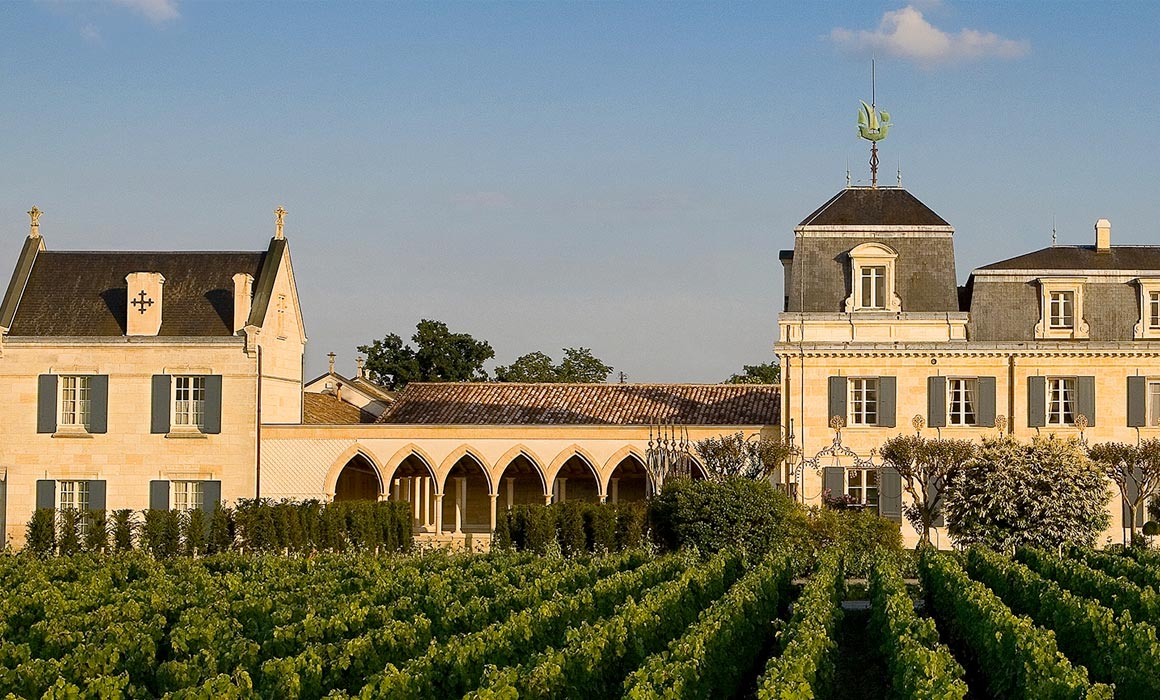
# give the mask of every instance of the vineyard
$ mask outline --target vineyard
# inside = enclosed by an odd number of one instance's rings
[[[706,558],[638,552],[565,558],[519,553],[408,556],[330,555],[306,558],[228,554],[156,560],[138,552],[108,557],[0,557],[0,698],[392,698],[408,700],[550,698],[756,698],[760,700],[883,696],[945,700],[969,698],[1160,698],[1160,650],[1155,627],[1160,620],[1160,564],[1153,556],[1076,550],[1059,555],[1026,548],[1009,557],[974,548],[961,555],[927,551],[918,558],[919,582],[906,582],[895,564],[881,558],[866,581],[848,584],[838,557],[824,554],[807,578],[792,578],[793,562],[778,556],[756,558],[725,552]],[[862,606],[842,603],[865,592]]]

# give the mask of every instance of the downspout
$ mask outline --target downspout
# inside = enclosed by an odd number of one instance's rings
[[[1009,434],[1014,434],[1015,418],[1014,414],[1015,406],[1015,358],[1014,354],[1009,354],[1008,359],[1008,409],[1007,430]]]
[[[257,345],[257,381],[256,422],[256,452],[255,487],[255,499],[261,499],[261,441],[262,419],[262,345]]]

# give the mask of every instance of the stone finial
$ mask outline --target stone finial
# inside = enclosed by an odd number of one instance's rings
[[[31,210],[27,212],[30,218],[30,238],[40,238],[39,229],[39,219],[42,213],[35,205]]]
[[[333,352],[329,352],[327,356],[329,360],[329,373],[333,374],[335,370],[335,366],[336,354]]]
[[[357,373],[356,371],[357,378],[364,379],[364,360],[360,355],[356,359]]]
[[[281,205],[275,210],[276,220],[276,227],[275,238],[278,240],[284,240],[284,220],[287,212]]]

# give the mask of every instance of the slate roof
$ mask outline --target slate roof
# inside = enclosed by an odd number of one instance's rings
[[[305,392],[303,396],[303,424],[340,425],[374,423],[376,416],[357,407],[347,403],[331,395]]]
[[[411,382],[397,397],[393,406],[379,418],[378,423],[406,424],[535,425],[646,425],[658,422],[691,425],[775,425],[779,423],[779,388],[772,385],[573,384],[541,383],[422,383]]]
[[[946,221],[906,190],[898,187],[849,187],[842,190],[803,220],[799,226],[950,226]]]
[[[1160,270],[1160,246],[1112,246],[1109,251],[1098,252],[1094,246],[1052,246],[984,266],[978,270],[1035,270],[1044,269],[1089,270]]]
[[[264,268],[267,252],[69,252],[41,251],[36,256],[13,317],[9,336],[121,336],[125,334],[127,297],[126,276],[132,272],[159,272],[164,276],[162,324],[158,336],[233,336],[233,274],[248,273],[254,277],[255,303],[265,274],[272,277],[277,271]]]

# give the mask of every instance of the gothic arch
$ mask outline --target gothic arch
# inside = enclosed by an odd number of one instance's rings
[[[434,467],[435,462],[430,455],[413,443],[410,443],[397,451],[387,463],[389,476],[385,483],[390,483],[399,467],[404,460],[413,455],[425,466],[433,483],[439,485],[440,490],[442,486],[441,482],[437,479]],[[442,492],[437,491],[436,495]]]
[[[587,466],[596,485],[596,493],[598,501],[604,497],[603,485],[599,470],[596,465],[600,463],[586,450],[577,444],[573,444],[560,452],[553,461],[547,472],[552,477],[546,481],[551,488],[565,464],[575,456]]]
[[[624,459],[631,456],[637,460],[642,468],[644,468],[647,477],[647,459],[640,449],[633,445],[626,445],[616,452],[606,461],[602,470],[604,474],[601,486],[603,493],[607,494],[609,482],[615,470]],[[651,476],[648,476],[648,481],[651,485]]]
[[[540,480],[544,493],[548,492],[548,482],[542,460],[532,451],[523,444],[517,444],[501,456],[494,465],[495,470],[494,479],[496,483],[502,478],[505,471],[517,457],[522,456],[533,466]]]
[[[489,493],[495,493],[491,472],[486,460],[480,454],[477,450],[469,445],[465,444],[452,451],[439,467],[439,473],[443,475],[440,484],[440,492],[445,492],[445,482],[451,471],[460,460],[466,456],[472,458],[480,468],[486,479]]]
[[[360,457],[370,464],[377,478],[380,497],[386,494],[386,485],[388,481],[384,478],[381,463],[374,455],[372,451],[356,442],[346,449],[332,464],[328,470],[324,482],[324,492],[329,500],[333,500],[335,496],[338,480],[342,472],[352,459]]]

